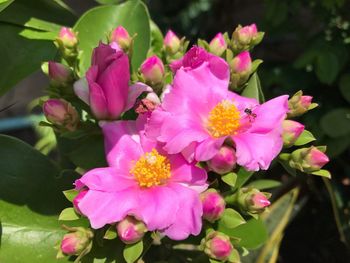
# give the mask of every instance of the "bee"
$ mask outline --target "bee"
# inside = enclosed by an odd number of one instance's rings
[[[244,111],[249,117],[249,121],[251,122],[255,120],[254,119],[258,116],[254,113],[253,113],[252,109],[248,108],[245,108]]]

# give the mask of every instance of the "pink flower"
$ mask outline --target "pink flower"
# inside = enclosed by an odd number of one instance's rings
[[[110,167],[93,169],[85,174],[81,179],[77,180],[75,184],[77,188],[88,187],[88,192],[78,206],[81,212],[89,218],[92,227],[96,229],[122,220],[129,214],[144,222],[149,231],[159,230],[172,239],[179,240],[187,238],[190,234],[197,235],[201,232],[202,207],[199,194],[207,188],[206,180],[207,176],[205,171],[199,168],[193,163],[189,164],[181,155],[168,155],[158,143],[144,136],[143,125],[140,121],[101,122],[105,139],[105,147]]]
[[[171,89],[165,96],[161,107],[153,111],[146,131],[148,135],[155,138],[159,141],[165,143],[164,149],[170,154],[182,153],[188,160],[207,161],[214,157],[219,151],[225,140],[229,138],[233,140],[236,149],[237,163],[249,170],[254,171],[261,169],[266,170],[282,148],[281,125],[288,109],[287,104],[288,96],[281,96],[260,105],[255,99],[242,97],[228,90],[229,78],[219,79],[212,70],[210,63],[205,61],[198,67],[188,71],[184,68],[179,69],[176,74]]]
[[[238,38],[241,43],[249,43],[253,38],[257,36],[258,32],[257,29],[256,24],[250,24],[252,25],[245,26],[237,30],[238,34]]]
[[[223,261],[223,262],[227,260],[233,251],[234,249],[229,237],[228,236],[224,234],[219,232],[213,231],[208,234],[205,239],[204,250],[204,251],[208,256],[217,260]]]
[[[119,26],[111,32],[110,38],[110,42],[116,42],[120,48],[121,47],[124,50],[128,49],[130,46],[132,39],[129,34],[127,30],[122,26]]]
[[[203,206],[203,218],[213,223],[214,222],[220,218],[224,212],[225,208],[225,201],[221,195],[215,190],[214,189],[210,189],[205,192],[201,194],[201,198]]]
[[[183,67],[185,71],[189,71],[197,68],[203,64],[204,62],[208,62],[211,71],[217,78],[222,79],[228,80],[230,72],[229,73],[229,68],[227,64],[224,60],[219,57],[209,53],[203,48],[197,46],[193,46],[184,56],[184,57],[178,60],[173,61],[170,65],[171,70],[175,73],[179,69]]]
[[[73,47],[78,44],[78,40],[75,34],[71,29],[66,27],[62,27],[58,35],[58,39],[62,42],[63,46],[69,47]]]
[[[128,216],[118,223],[117,228],[118,237],[126,244],[133,244],[137,242],[142,239],[147,229],[144,223],[135,219],[135,218]]]
[[[235,151],[233,148],[226,146],[222,146],[219,151],[213,158],[208,161],[207,162],[209,169],[219,174],[225,174],[231,171],[236,167],[236,163],[237,159]]]
[[[304,130],[305,126],[295,121],[289,120],[284,120],[282,124],[283,131],[282,136],[284,144],[285,147],[289,147],[293,145],[299,137]]]
[[[74,88],[76,94],[85,102],[89,104],[93,113],[97,119],[108,120],[120,118],[121,113],[126,111],[131,108],[132,108],[138,96],[145,91],[152,91],[152,89],[144,84],[140,83],[137,83],[129,87],[130,76],[129,67],[129,60],[127,55],[121,51],[117,51],[109,45],[100,43],[98,47],[94,49],[92,60],[92,65],[86,73],[86,78],[88,87],[83,79],[75,83]]]
[[[161,83],[163,79],[164,75],[164,67],[163,63],[160,59],[160,58],[155,55],[146,59],[141,66],[140,70],[145,80],[150,83],[155,84]]]
[[[252,63],[251,59],[250,54],[248,51],[244,51],[240,53],[231,61],[230,65],[233,72],[238,73],[245,73],[250,72],[252,67]]]
[[[80,214],[82,214],[78,207],[78,206],[80,202],[86,194],[87,192],[87,190],[82,190],[82,192],[81,190],[75,198],[74,197],[72,204],[73,202],[73,206],[76,212]]]
[[[166,51],[167,51],[172,54],[174,54],[179,51],[180,47],[181,40],[180,42],[180,40],[173,31],[169,30],[165,36],[164,40],[164,44]]]
[[[210,52],[214,54],[214,55],[221,56],[227,48],[227,44],[222,34],[223,33],[218,33],[211,41],[209,44],[209,48]]]

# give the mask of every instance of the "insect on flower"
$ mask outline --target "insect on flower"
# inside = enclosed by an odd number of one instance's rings
[[[257,116],[258,115],[254,113],[253,110],[254,109],[246,108],[245,107],[244,112],[249,116],[249,120],[250,122],[254,121]]]

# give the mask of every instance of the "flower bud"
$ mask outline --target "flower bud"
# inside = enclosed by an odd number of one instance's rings
[[[48,72],[50,79],[54,85],[64,85],[72,81],[73,79],[73,74],[72,70],[68,67],[60,63],[52,62],[54,61],[49,61],[48,64]]]
[[[122,241],[126,244],[133,244],[137,242],[142,239],[147,229],[144,223],[140,221],[139,221],[133,217],[128,216],[118,223],[117,228],[118,235],[121,240]]]
[[[164,77],[164,67],[163,63],[160,58],[155,55],[154,56],[147,58],[143,63],[140,70],[143,77],[146,81],[147,82],[153,84],[158,84],[162,82]]]
[[[226,146],[222,146],[219,151],[211,160],[207,161],[207,162],[209,169],[219,174],[225,174],[231,171],[236,167],[236,163],[237,159],[235,150],[233,148]]]
[[[222,33],[218,33],[211,41],[209,44],[209,51],[214,54],[218,56],[221,56],[227,48],[227,44],[224,38]]]
[[[79,208],[79,204],[84,197],[88,192],[88,190],[83,190],[79,192],[77,196],[73,199],[73,205],[76,212],[82,215],[82,213]]]
[[[58,37],[58,39],[62,44],[65,47],[71,48],[76,46],[78,42],[77,36],[76,35],[71,29],[66,27],[62,27],[60,30]]]
[[[43,107],[43,111],[48,121],[57,126],[60,127],[64,128],[70,131],[74,131],[76,129],[79,122],[79,116],[77,112],[73,106],[68,102],[62,99],[49,99],[44,103]]]
[[[288,104],[289,108],[288,117],[295,117],[299,116],[316,107],[317,107],[317,104],[316,103],[312,103],[312,96],[303,96],[303,95],[302,91],[298,91],[290,100],[289,98]]]
[[[252,63],[251,59],[250,54],[248,51],[244,51],[240,53],[235,57],[234,57],[230,64],[231,70],[236,73],[243,74],[249,73],[247,74],[249,74],[252,68]]]
[[[204,251],[209,257],[217,260],[224,261],[228,260],[229,256],[230,256],[234,249],[229,237],[226,235],[220,232],[215,231],[211,231],[202,241],[201,246],[203,246],[204,250]]]
[[[82,252],[86,250],[91,249],[93,234],[90,230],[82,228],[83,227],[78,227],[74,228],[71,228],[70,233],[64,235],[64,236],[61,242],[60,249],[60,250],[63,254],[68,256],[73,255],[78,255],[82,253]]]
[[[283,142],[285,147],[289,147],[293,146],[296,141],[304,130],[304,128],[305,126],[298,122],[290,120],[284,120],[282,123],[283,132],[282,133]]]
[[[179,51],[180,47],[180,43],[181,43],[180,39],[177,37],[173,31],[169,30],[165,36],[164,41],[165,50],[171,54],[174,54]]]
[[[121,48],[126,51],[127,50],[128,50],[131,44],[132,40],[127,30],[122,26],[119,26],[111,32],[110,37],[110,42],[116,42],[119,46]]]
[[[225,201],[221,195],[214,189],[209,189],[200,195],[203,207],[203,218],[207,220],[212,223],[219,219],[222,215],[224,213],[225,207]]]
[[[243,211],[247,213],[248,214],[259,214],[265,211],[266,207],[270,206],[270,201],[268,200],[272,194],[264,192],[260,192],[258,189],[252,188],[241,188],[236,194],[237,200],[237,204],[241,209]]]
[[[316,171],[320,170],[323,166],[329,162],[329,159],[327,155],[316,147],[312,146],[308,148],[302,148],[294,151],[290,156],[290,158],[289,163],[292,168],[295,168],[307,173],[315,172]]]
[[[241,27],[239,27],[235,30],[237,30],[237,38],[240,43],[244,44],[248,44],[257,36],[258,32],[256,25],[257,24],[252,24],[247,26]]]

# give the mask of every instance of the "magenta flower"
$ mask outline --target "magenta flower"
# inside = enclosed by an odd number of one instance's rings
[[[143,124],[133,121],[120,121],[118,122],[101,122],[105,139],[105,144],[108,162],[111,167],[93,169],[85,174],[81,179],[77,180],[75,184],[78,189],[85,187],[89,189],[87,193],[78,205],[80,211],[89,218],[92,227],[96,229],[108,224],[114,223],[123,220],[126,216],[131,215],[144,222],[149,231],[159,230],[174,240],[186,239],[190,234],[197,235],[201,232],[202,205],[199,196],[200,192],[204,191],[207,187],[206,181],[207,177],[206,172],[193,163],[189,164],[181,155],[167,155],[159,144],[145,137],[142,131]]]
[[[235,145],[238,164],[252,171],[262,169],[266,170],[282,148],[281,125],[288,109],[287,100],[289,96],[281,96],[260,105],[255,99],[242,97],[228,90],[229,78],[220,79],[214,73],[209,62],[205,61],[201,66],[188,71],[184,68],[179,69],[175,76],[172,88],[165,96],[161,107],[153,111],[146,131],[148,135],[154,137],[159,141],[165,143],[164,149],[170,154],[182,153],[187,160],[208,161],[216,155],[226,139],[231,138]]]
[[[119,118],[122,113],[133,107],[134,104],[138,96],[145,91],[152,91],[152,89],[144,84],[139,83],[129,86],[130,77],[129,66],[129,60],[127,55],[121,51],[118,51],[109,45],[100,43],[98,47],[94,49],[92,60],[92,65],[86,73],[87,86],[83,78],[74,85],[75,94],[85,102],[90,105],[92,111],[96,118],[103,120],[111,120]]]

